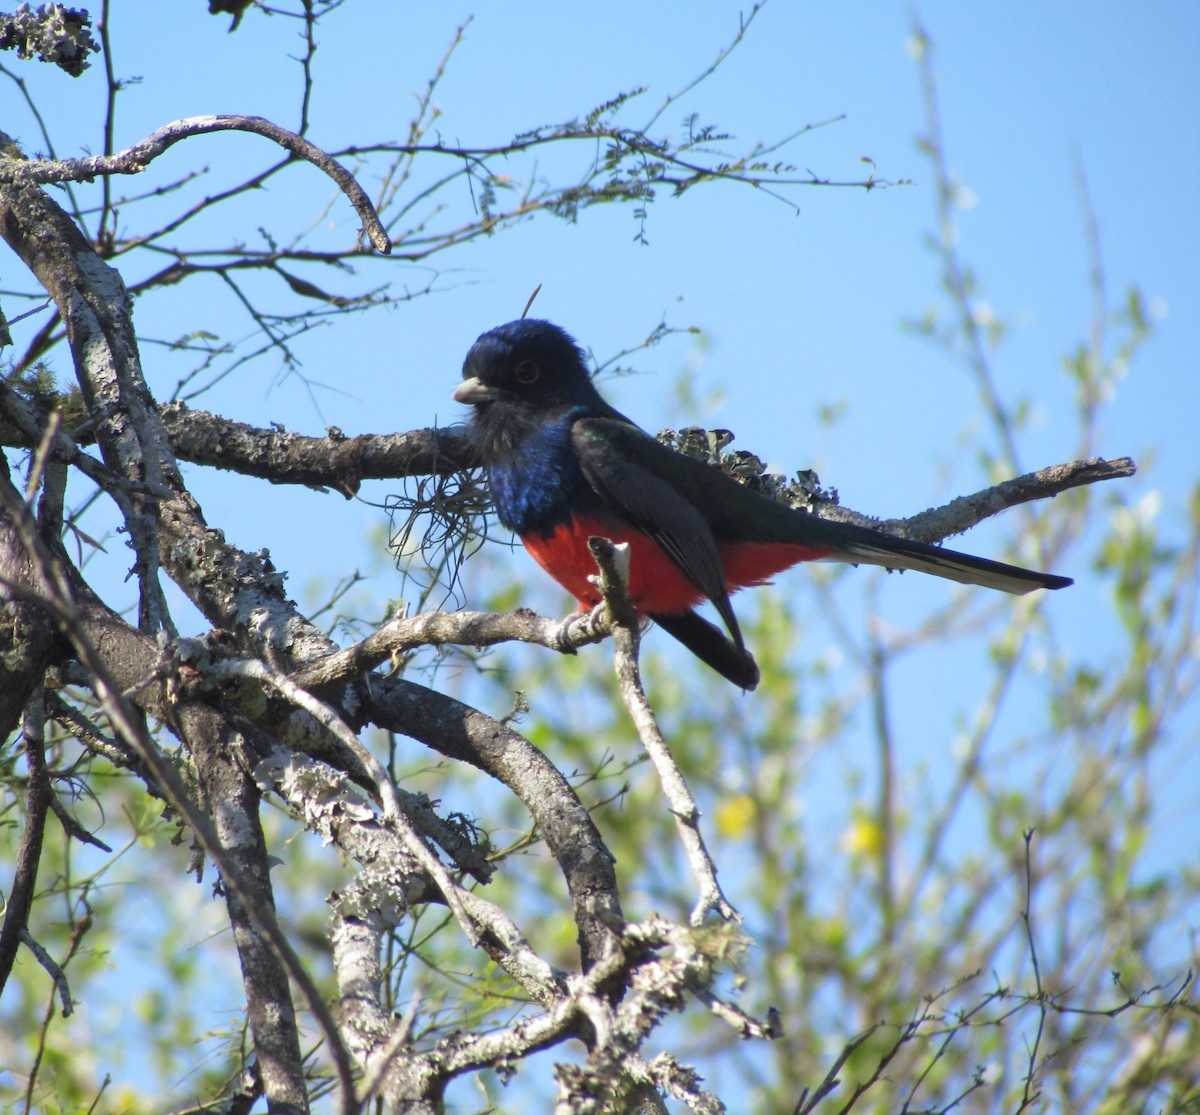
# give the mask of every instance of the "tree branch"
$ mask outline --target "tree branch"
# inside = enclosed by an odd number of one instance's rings
[[[463,427],[433,428],[386,435],[362,435],[347,439],[339,432],[320,438],[274,430],[265,430],[175,403],[164,406],[162,413],[172,444],[181,459],[277,482],[327,486],[353,495],[363,479],[388,479],[424,475],[446,475],[478,464]],[[936,541],[966,530],[984,519],[1019,504],[1053,496],[1076,487],[1134,475],[1137,465],[1128,456],[1108,460],[1094,457],[1046,467],[952,501],[943,507],[908,517],[880,521],[807,494],[806,503],[817,503],[822,514],[923,541]],[[752,453],[707,452],[700,455],[756,490],[796,503],[796,485],[765,473],[765,466]],[[722,434],[717,443],[728,443],[728,434],[720,431],[682,431],[692,440],[696,434]],[[679,434],[667,440],[679,446]]]
[[[915,540],[934,543],[967,530],[984,520],[1012,507],[1055,496],[1072,489],[1110,480],[1131,477],[1137,472],[1137,466],[1131,458],[1121,457],[1116,459],[1091,458],[1050,466],[1000,483],[972,494],[958,497],[941,507],[928,510],[905,519],[889,519],[877,523],[867,522],[879,529]],[[850,521],[862,521],[860,516],[853,515]]]
[[[139,173],[174,144],[193,136],[226,131],[243,131],[263,136],[289,151],[296,158],[308,161],[330,177],[351,202],[363,223],[363,229],[376,249],[383,254],[391,253],[391,242],[369,198],[350,172],[332,157],[305,138],[261,117],[238,115],[205,115],[177,120],[156,130],[140,142],[111,155],[68,160],[25,160],[6,154],[0,157],[0,181],[23,185],[42,184],[66,181],[92,181],[96,176]],[[11,140],[0,132],[0,140],[9,151],[13,149]]]
[[[26,708],[24,722],[25,751],[28,770],[28,795],[26,809],[25,829],[18,852],[13,879],[7,890],[4,919],[0,927],[0,992],[4,988],[10,975],[23,934],[27,931],[41,857],[45,824],[52,796],[52,790],[45,764],[44,747],[45,712],[42,692],[35,693]]]
[[[174,402],[161,407],[162,421],[179,459],[281,483],[331,487],[349,497],[357,493],[362,480],[450,474],[479,465],[463,427],[437,427],[392,434],[346,436],[334,430],[323,438],[256,427]],[[964,531],[999,512],[1021,504],[1047,498],[1078,487],[1134,475],[1138,466],[1129,456],[1107,459],[1095,457],[1054,465],[1020,476],[908,517],[879,520],[805,492],[804,502],[816,505],[824,516],[875,528],[920,541],[935,542]],[[708,456],[709,460],[752,488],[795,504],[797,485],[765,474],[765,465],[747,470],[746,459],[759,460],[746,452]],[[13,446],[34,447],[41,429],[29,420],[33,409],[24,403],[21,422],[0,425],[0,439]],[[56,452],[70,452],[72,464],[83,454],[66,448],[66,434],[55,441]],[[0,385],[5,399],[15,396],[11,388]],[[6,411],[18,405],[6,402]]]
[[[92,676],[97,698],[112,728],[138,755],[193,830],[202,847],[219,868],[224,881],[251,918],[258,933],[263,934],[290,977],[302,991],[329,1047],[342,1085],[338,1110],[349,1113],[355,1108],[352,1069],[334,1021],[310,977],[276,921],[270,897],[265,904],[243,875],[240,865],[227,853],[217,826],[199,808],[169,761],[159,752],[142,721],[89,635],[84,612],[72,597],[67,571],[70,563],[56,562],[50,549],[38,535],[28,508],[6,477],[0,473],[0,507],[19,532],[30,559],[34,589],[28,591],[44,603],[72,645],[79,660]],[[231,746],[230,737],[235,734],[212,710],[192,700],[167,700],[166,717],[194,752],[220,744]],[[152,648],[155,644],[147,635],[137,633]],[[22,589],[17,583],[8,583],[9,589]]]
[[[182,403],[172,403],[162,408],[163,423],[181,459],[275,482],[330,487],[349,497],[357,492],[362,480],[431,475],[447,475],[476,465],[475,456],[462,427],[431,428],[387,435],[363,435],[347,438],[337,430],[319,438],[272,429],[266,430],[203,411],[191,411]]]
[[[406,734],[452,759],[467,762],[505,784],[524,804],[564,874],[572,900],[583,968],[588,971],[607,950],[612,933],[624,924],[613,858],[588,812],[563,774],[538,748],[509,727],[452,698],[403,679],[372,677],[364,695],[364,715],[380,727]]]
[[[567,654],[574,654],[580,647],[600,642],[612,632],[612,625],[602,612],[574,613],[562,620],[552,620],[525,608],[510,613],[450,612],[430,612],[411,617],[396,617],[354,645],[308,662],[291,674],[293,682],[307,689],[323,689],[361,676],[390,658],[395,658],[416,647],[452,645],[481,647],[516,641],[543,646]]]
[[[706,847],[699,827],[700,811],[682,773],[662,735],[642,684],[638,659],[640,636],[639,618],[628,592],[629,548],[627,544],[616,546],[607,538],[591,537],[588,544],[599,569],[598,583],[614,627],[616,672],[622,695],[642,745],[654,766],[671,812],[675,819],[690,867],[701,892],[691,915],[691,924],[700,927],[711,910],[727,920],[740,922],[740,916],[724,895],[716,879],[717,869]]]
[[[308,1112],[306,1082],[295,1009],[291,997],[287,962],[278,949],[275,899],[269,872],[271,860],[259,817],[260,792],[248,772],[237,763],[237,736],[223,717],[213,711],[196,709],[192,715],[203,720],[188,733],[207,813],[212,816],[212,834],[223,853],[217,863],[222,875],[222,890],[240,962],[250,1025],[265,1091],[273,1110]],[[245,900],[247,892],[254,897],[250,904]]]

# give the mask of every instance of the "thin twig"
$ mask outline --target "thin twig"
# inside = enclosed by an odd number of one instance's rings
[[[67,1018],[73,1014],[74,1006],[67,979],[62,969],[42,946],[32,937],[27,928],[22,928],[19,935],[21,941],[32,953],[39,963],[52,979],[60,998],[62,1018]]]
[[[1031,916],[1033,881],[1032,856],[1031,852],[1034,830],[1030,829],[1025,832],[1026,901],[1022,914],[1035,981],[1038,1022],[1033,1042],[1028,1055],[1028,1068],[1025,1079],[1022,1101],[1016,1111],[1024,1111],[1035,1103],[1040,1097],[1040,1090],[1036,1090],[1035,1082],[1037,1075],[1037,1059],[1047,1017],[1046,998],[1042,982]]]

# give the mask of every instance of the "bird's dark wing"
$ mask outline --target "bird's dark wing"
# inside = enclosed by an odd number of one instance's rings
[[[786,543],[828,548],[820,560],[873,564],[894,570],[912,569],[969,585],[978,585],[1019,595],[1038,589],[1058,589],[1072,584],[1071,579],[1023,568],[792,509],[743,486],[710,464],[679,454],[631,424],[601,419],[591,419],[574,424],[574,444],[595,442],[612,450],[602,456],[620,459],[677,493],[677,497],[699,511],[710,536],[722,544],[743,542]]]
[[[587,482],[607,506],[656,541],[694,584],[714,604],[739,650],[744,652],[744,642],[729,600],[718,544],[706,520],[687,492],[671,481],[671,459],[682,459],[631,423],[611,418],[581,418],[572,425],[571,444]],[[655,450],[661,450],[667,456],[661,459]]]

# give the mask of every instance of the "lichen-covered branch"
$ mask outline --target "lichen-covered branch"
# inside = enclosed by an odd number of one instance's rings
[[[0,13],[0,50],[15,49],[20,59],[30,59],[36,55],[40,61],[54,64],[72,76],[80,76],[90,65],[88,54],[99,51],[100,47],[90,33],[91,20],[87,11],[68,8],[58,3],[45,3],[35,10],[23,3],[14,13]]]
[[[1090,458],[1051,466],[1007,480],[972,494],[958,497],[946,504],[903,519],[890,519],[874,524],[879,529],[924,542],[937,542],[963,531],[1005,510],[1027,503],[1049,498],[1073,489],[1111,480],[1132,477],[1138,468],[1131,458],[1121,457],[1116,459]]]
[[[579,1068],[559,1065],[559,1110],[580,1113],[627,1110],[633,1097],[658,1089],[689,1104],[696,1111],[716,1114],[725,1110],[718,1099],[702,1087],[695,1072],[665,1054],[648,1061],[641,1056],[642,1046],[667,1013],[682,1009],[689,989],[709,987],[720,962],[731,948],[739,948],[734,927],[693,932],[658,918],[625,927],[623,933],[613,935],[603,958],[590,972],[565,978],[552,1001],[539,1013],[524,1017],[513,1025],[483,1034],[452,1033],[428,1049],[414,1048],[407,1040],[410,1022],[389,1018],[375,1006],[361,1015],[361,1033],[379,1079],[378,1092],[404,1111],[437,1113],[445,1087],[453,1077],[498,1064],[511,1063],[572,1036],[582,1038],[590,1049],[587,1062]],[[379,977],[373,929],[362,921],[346,923],[334,943],[342,971],[357,971],[357,979],[343,985],[374,1004]],[[615,984],[629,989],[623,997],[615,1001],[606,989]],[[387,1064],[378,1064],[387,1051]]]
[[[173,403],[163,409],[164,424],[180,459],[284,483],[326,486],[353,495],[362,480],[448,474],[476,466],[475,456],[462,427],[417,430],[394,434],[346,436],[337,431],[322,437],[262,429]],[[1050,466],[997,484],[934,509],[905,518],[876,519],[838,506],[836,501],[806,493],[805,505],[824,515],[905,535],[919,541],[937,541],[961,532],[1002,511],[1020,504],[1052,497],[1077,487],[1133,476],[1137,465],[1128,456],[1110,459],[1090,458]],[[791,503],[797,503],[796,486],[769,474],[758,458],[743,451],[735,454],[720,452],[705,456],[745,484]],[[713,435],[717,431],[685,431],[690,434]]]
[[[324,437],[314,437],[273,429],[263,429],[207,412],[190,410],[182,403],[171,403],[162,409],[163,422],[181,460],[284,483],[329,487],[349,497],[357,493],[362,480],[449,474],[475,465],[474,454],[461,428],[432,428],[402,433],[348,436],[333,430]]]

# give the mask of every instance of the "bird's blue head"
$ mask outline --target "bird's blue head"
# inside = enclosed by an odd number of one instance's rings
[[[502,325],[482,334],[468,352],[463,369],[463,381],[453,394],[455,401],[483,408],[494,402],[539,409],[603,404],[587,370],[583,353],[572,337],[559,327],[545,320],[522,319]]]

